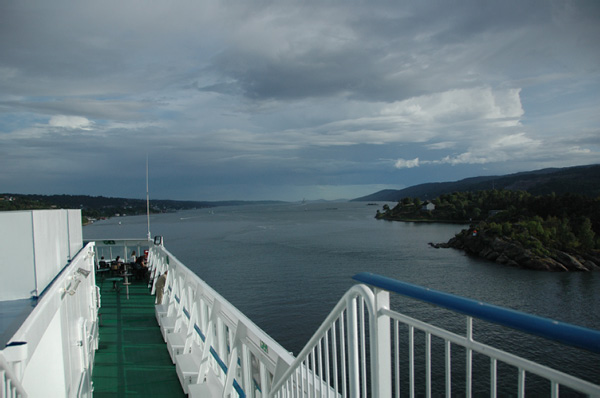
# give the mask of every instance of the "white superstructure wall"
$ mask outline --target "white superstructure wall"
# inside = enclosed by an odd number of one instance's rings
[[[16,386],[19,392],[33,398],[58,397],[78,398],[92,396],[91,378],[94,356],[98,341],[98,320],[99,294],[95,282],[94,244],[90,243],[83,248],[81,210],[43,210],[39,211],[21,211],[0,213],[0,300],[4,301],[30,299],[31,307],[29,315],[15,327],[16,331],[8,338],[6,344],[0,347],[0,384]]]
[[[98,292],[95,282],[94,248],[92,242],[78,253],[63,271],[57,276],[39,299],[31,313],[14,334],[6,346],[0,348],[0,365],[5,360],[11,372],[11,383],[15,383],[31,397],[35,398],[58,397],[91,397],[92,391],[91,378],[94,356],[98,341]]]
[[[0,280],[0,301],[18,300],[40,295],[82,247],[83,243],[82,233],[81,210],[34,210],[24,211],[0,212],[0,272],[2,276]]]

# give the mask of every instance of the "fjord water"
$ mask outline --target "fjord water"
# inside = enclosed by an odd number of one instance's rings
[[[320,203],[316,204],[286,204],[221,207],[185,211],[151,216],[151,235],[162,235],[168,250],[288,350],[297,354],[347,289],[356,283],[350,278],[358,272],[367,271],[430,288],[594,329],[600,329],[600,273],[550,273],[513,268],[470,257],[455,249],[436,249],[429,246],[428,242],[445,242],[464,227],[460,225],[389,222],[374,219],[375,212],[382,206],[369,206],[364,203]],[[600,362],[597,356],[524,337],[504,328],[493,328],[483,323],[475,323],[475,338],[508,347],[527,357],[559,369],[573,368],[579,375],[600,384]],[[84,228],[84,239],[121,238],[138,238],[146,236],[146,216],[132,216],[101,221]],[[393,297],[394,308],[424,320],[443,324],[457,332],[465,333],[464,317],[454,318],[442,311],[421,303]],[[528,384],[535,386],[535,378],[528,378]],[[486,386],[475,386],[483,391],[488,391]]]

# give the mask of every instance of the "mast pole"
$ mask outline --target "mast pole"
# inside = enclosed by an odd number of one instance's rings
[[[151,238],[150,225],[149,204],[149,194],[148,173],[148,155],[147,153],[146,160],[146,189],[147,209],[147,228],[148,234],[147,232],[147,237],[150,242]]]

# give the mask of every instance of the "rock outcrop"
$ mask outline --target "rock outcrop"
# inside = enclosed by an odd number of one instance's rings
[[[600,270],[600,252],[595,251],[578,254],[568,253],[553,249],[545,250],[550,254],[546,256],[537,255],[517,242],[510,241],[506,239],[469,229],[458,234],[446,243],[429,243],[434,248],[453,248],[463,250],[469,254],[501,264],[534,270],[557,271],[589,271]]]

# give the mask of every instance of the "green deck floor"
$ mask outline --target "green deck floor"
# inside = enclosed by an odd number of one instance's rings
[[[172,363],[154,314],[154,296],[150,295],[146,284],[140,281],[133,281],[129,288],[129,299],[127,299],[125,287],[121,286],[119,291],[113,290],[113,283],[98,275],[97,283],[101,288],[101,318],[99,332],[99,347],[95,355],[93,374],[94,397],[185,397],[177,376],[175,367]]]

